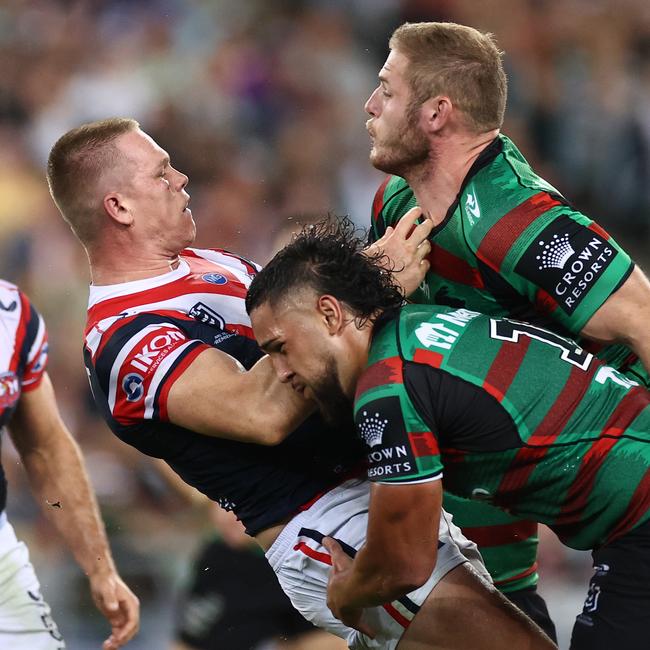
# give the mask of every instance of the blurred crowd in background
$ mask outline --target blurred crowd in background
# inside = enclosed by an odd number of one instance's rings
[[[173,165],[190,177],[188,189],[199,232],[197,245],[225,247],[264,263],[280,240],[300,219],[330,211],[348,215],[361,227],[368,222],[372,197],[383,176],[370,167],[363,106],[385,57],[389,33],[404,20],[452,20],[493,32],[505,54],[510,93],[504,132],[512,137],[529,161],[574,204],[606,228],[645,266],[650,232],[650,3],[644,0],[15,0],[0,3],[0,275],[25,289],[49,323],[51,357],[50,370],[64,418],[82,446],[121,572],[143,603],[143,628],[132,648],[164,648],[171,633],[177,592],[181,589],[192,551],[212,528],[204,512],[187,507],[147,460],[114,439],[93,409],[82,362],[81,334],[85,318],[88,276],[84,253],[53,207],[43,176],[50,145],[64,132],[80,123],[110,116],[133,116],[171,155]],[[83,577],[39,515],[5,435],[3,455],[10,482],[10,517],[29,547],[57,621],[73,650],[97,647],[105,627],[88,599]],[[549,537],[542,546],[542,589],[562,629],[570,626],[582,599],[590,558],[563,550]],[[559,593],[571,594],[571,579],[582,583],[569,605],[558,604]]]

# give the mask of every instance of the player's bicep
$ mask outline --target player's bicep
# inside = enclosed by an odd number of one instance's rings
[[[197,432],[233,438],[237,438],[239,432],[249,429],[250,409],[244,408],[247,397],[246,391],[251,389],[246,371],[238,361],[229,355],[217,349],[206,346],[181,373],[169,390],[167,401],[167,416],[171,422]]]
[[[636,350],[648,342],[647,325],[650,320],[650,281],[637,266],[617,291],[612,294],[590,319],[581,332],[586,336],[605,342],[620,341],[625,342]]]
[[[414,582],[417,584],[429,576],[436,560],[439,532],[439,526],[442,503],[442,483],[439,479],[420,483],[403,485],[372,484],[367,537],[370,552],[374,550],[383,556],[385,563],[402,571],[415,571]]]
[[[202,434],[258,444],[278,444],[312,411],[312,406],[289,386],[280,383],[268,357],[263,357],[247,372],[236,359],[221,351],[213,348],[205,348],[183,371],[170,388],[167,400],[167,414],[170,422]]]

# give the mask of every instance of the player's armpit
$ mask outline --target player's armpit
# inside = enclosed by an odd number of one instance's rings
[[[585,336],[603,342],[620,342],[628,344],[641,360],[646,370],[650,371],[650,336],[648,332],[648,324],[650,320],[650,281],[639,268],[635,267],[631,274],[617,291],[611,295],[586,324],[581,333]]]
[[[313,410],[313,406],[303,398],[288,385],[279,382],[268,357],[261,358],[248,372],[232,356],[211,347],[201,352],[171,386],[167,400],[167,412],[169,420],[175,424],[202,434],[246,442],[269,445],[278,444],[298,426]]]

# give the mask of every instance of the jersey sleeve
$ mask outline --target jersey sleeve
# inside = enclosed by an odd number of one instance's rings
[[[355,421],[358,434],[368,446],[368,479],[373,482],[393,484],[413,484],[442,478],[442,465],[436,436],[423,421],[402,385],[398,383],[377,383],[382,376],[396,378],[395,372],[386,373],[385,362],[380,362],[367,369],[361,379],[360,385],[369,387],[355,399]]]
[[[41,382],[48,362],[48,337],[44,319],[25,295],[20,292],[26,333],[24,343],[26,350],[25,363],[22,377],[21,388],[23,392],[28,392],[37,388]]]
[[[496,221],[479,243],[476,252],[478,258],[499,274],[514,288],[531,302],[537,310],[550,315],[572,333],[578,334],[599,308],[626,280],[634,266],[629,256],[606,231],[589,219],[546,192],[541,192],[533,195]]]
[[[189,338],[178,326],[171,322],[156,322],[143,325],[134,320],[110,334],[110,338],[96,354],[93,363],[99,385],[107,401],[106,405],[112,417],[122,425],[135,424],[145,420],[168,421],[167,402],[170,389],[196,357],[209,346],[201,341]]]

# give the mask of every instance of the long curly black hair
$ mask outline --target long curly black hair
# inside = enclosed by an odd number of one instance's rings
[[[249,314],[256,308],[267,302],[272,306],[293,290],[308,286],[321,295],[328,294],[343,302],[355,315],[360,325],[369,320],[374,321],[382,314],[387,315],[400,307],[404,299],[401,289],[392,276],[387,258],[381,255],[370,256],[364,253],[365,240],[360,237],[361,233],[348,218],[330,215],[318,222],[304,227],[286,247],[280,250],[253,280],[250,286],[246,300],[246,307]]]

